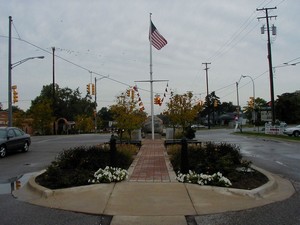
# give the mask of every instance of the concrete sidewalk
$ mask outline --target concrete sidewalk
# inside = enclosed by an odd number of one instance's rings
[[[187,225],[185,215],[197,215],[247,209],[264,205],[283,200],[290,197],[295,191],[291,183],[281,177],[256,168],[268,176],[270,181],[261,187],[250,191],[237,189],[214,187],[180,183],[175,180],[175,174],[171,167],[163,145],[163,140],[145,140],[141,149],[135,160],[129,170],[129,180],[120,183],[91,185],[65,189],[53,190],[47,189],[36,184],[33,176],[24,187],[19,190],[14,192],[14,196],[23,201],[42,206],[86,213],[97,214],[113,215],[111,225],[142,224],[148,225],[163,224]]]

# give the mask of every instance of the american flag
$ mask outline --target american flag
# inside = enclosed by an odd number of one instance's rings
[[[166,39],[160,34],[152,22],[151,20],[151,22],[149,35],[149,39],[152,45],[158,50],[159,50],[164,47],[167,43]]]

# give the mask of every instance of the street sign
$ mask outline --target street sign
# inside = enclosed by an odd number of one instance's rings
[[[261,111],[261,121],[269,121],[267,122],[272,121],[272,112],[270,111]]]

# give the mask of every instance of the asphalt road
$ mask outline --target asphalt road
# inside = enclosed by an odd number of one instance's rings
[[[236,212],[232,212],[199,216],[189,218],[190,220],[189,225],[300,225],[300,216],[299,212],[300,206],[300,165],[299,161],[300,157],[300,143],[263,139],[265,138],[255,138],[236,135],[232,135],[230,130],[212,130],[210,131],[201,131],[197,132],[196,138],[205,141],[222,142],[226,142],[238,145],[244,157],[245,158],[252,161],[254,165],[255,165],[290,180],[295,185],[296,192],[292,197],[286,200],[267,205],[257,208]]]
[[[196,138],[203,141],[226,142],[238,145],[244,157],[250,160],[256,165],[273,173],[278,174],[292,181],[297,191],[295,195],[284,201],[271,204],[258,208],[242,211],[200,216],[195,216],[188,217],[188,225],[270,225],[300,225],[300,216],[299,212],[300,204],[300,166],[299,162],[300,156],[300,144],[290,142],[269,140],[257,138],[252,138],[236,135],[232,135],[232,130],[205,130],[196,132]],[[13,177],[28,173],[39,171],[47,167],[59,152],[70,147],[96,144],[108,141],[111,135],[90,134],[91,135],[54,136],[32,137],[32,145],[28,153],[22,153],[12,154],[5,158],[0,160],[0,184]],[[84,225],[106,224],[110,224],[111,216],[89,215],[64,211],[36,206],[14,199],[9,193],[1,194],[1,187],[0,190],[0,225],[38,225],[42,224],[49,225],[56,224],[69,225],[86,224]]]
[[[71,135],[49,136],[32,136],[32,143],[30,149],[27,153],[21,153],[19,152],[11,154],[4,158],[0,160],[0,183],[8,179],[22,175],[26,173],[36,172],[41,170],[45,168],[54,160],[58,153],[62,151],[73,147],[94,145],[105,142],[109,141],[111,135],[107,134],[84,134],[80,135]]]

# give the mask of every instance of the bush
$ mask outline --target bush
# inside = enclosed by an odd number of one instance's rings
[[[235,145],[224,143],[217,144],[209,142],[204,145],[188,145],[188,150],[189,170],[197,174],[204,174],[211,175],[215,174],[220,173],[225,177],[229,179],[233,183],[240,179],[242,173],[247,173],[236,169],[241,168],[249,168],[251,161],[242,160],[242,156],[240,153],[239,147]],[[171,155],[170,158],[174,171],[180,171],[181,155],[181,146],[180,145],[176,146],[172,146],[167,152]]]
[[[109,147],[106,145],[99,145],[97,146],[91,146],[87,147],[83,146],[72,148],[64,151],[60,153],[47,169],[45,173],[42,174],[36,178],[36,182],[43,186],[53,189],[64,188],[89,184],[88,180],[93,178],[95,172],[101,168],[103,169],[110,164],[110,156]],[[114,166],[123,169],[128,169],[131,164],[133,160],[133,156],[137,151],[137,147],[130,145],[121,145],[117,147],[116,157],[116,161]]]

